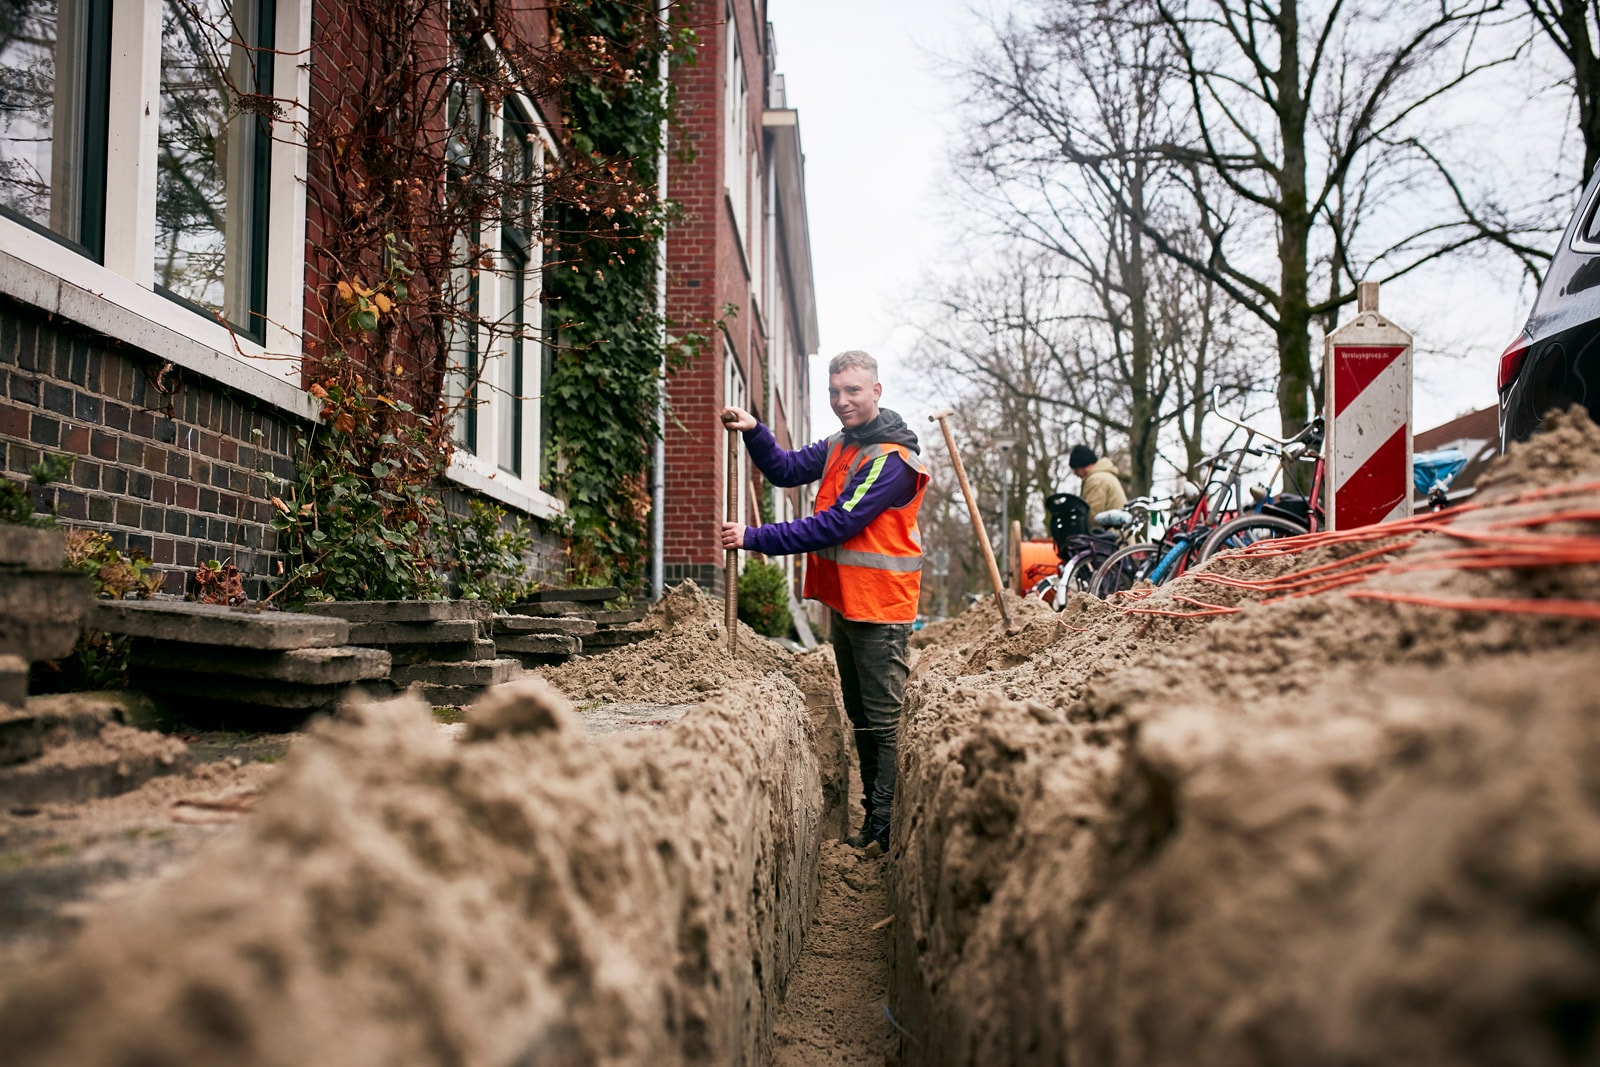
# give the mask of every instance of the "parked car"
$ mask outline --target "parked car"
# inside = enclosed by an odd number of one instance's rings
[[[1578,403],[1586,407],[1591,417],[1600,422],[1600,173],[1598,169],[1588,184],[1550,264],[1526,324],[1500,358],[1498,380],[1501,451],[1510,441],[1525,440],[1540,427],[1546,412]]]

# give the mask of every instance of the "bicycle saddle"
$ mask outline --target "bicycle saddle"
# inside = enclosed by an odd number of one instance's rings
[[[1114,509],[1101,512],[1094,515],[1093,520],[1093,525],[1109,528],[1121,528],[1130,525],[1134,522],[1133,516],[1126,510]]]

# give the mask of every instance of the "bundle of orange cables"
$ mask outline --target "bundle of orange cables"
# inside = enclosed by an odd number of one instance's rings
[[[1269,579],[1248,579],[1204,572],[1189,575],[1195,580],[1269,595],[1264,604],[1317,594],[1364,581],[1376,575],[1440,569],[1459,570],[1508,569],[1600,564],[1600,535],[1553,535],[1525,532],[1562,522],[1600,522],[1600,508],[1564,509],[1542,515],[1491,522],[1479,530],[1458,530],[1453,523],[1462,515],[1492,507],[1499,508],[1548,499],[1600,493],[1600,481],[1531,490],[1491,505],[1467,504],[1445,512],[1430,513],[1388,523],[1256,542],[1230,553],[1234,558],[1257,559],[1296,555],[1315,548],[1374,543],[1371,547],[1342,559],[1295,570]],[[1600,602],[1577,600],[1488,598],[1454,599],[1372,590],[1351,590],[1345,596],[1454,610],[1543,615],[1600,620]],[[1125,607],[1121,613],[1193,618],[1236,613],[1241,608],[1207,603],[1185,595],[1173,598],[1198,610],[1172,611],[1142,606]],[[1464,543],[1465,547],[1441,550],[1410,559],[1393,559],[1397,554],[1418,544],[1425,535],[1440,535]],[[1148,597],[1152,590],[1142,589],[1119,595],[1140,601]]]

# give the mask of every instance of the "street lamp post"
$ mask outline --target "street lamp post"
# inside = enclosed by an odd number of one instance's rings
[[[1005,570],[1007,586],[1016,578],[1010,572],[1009,540],[1010,536],[1009,507],[1009,491],[1010,475],[1009,452],[1018,443],[1014,437],[998,437],[993,442],[1002,455],[1002,506],[1000,516],[1000,555],[1001,565]]]

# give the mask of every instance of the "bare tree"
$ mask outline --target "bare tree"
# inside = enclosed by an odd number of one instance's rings
[[[1524,0],[1537,32],[1549,40],[1571,66],[1573,92],[1577,115],[1577,125],[1584,144],[1583,167],[1579,183],[1586,181],[1600,161],[1600,57],[1597,53],[1597,41],[1600,37],[1600,0]]]
[[[1017,300],[976,299],[972,289],[945,294],[947,310],[961,309],[994,332],[1025,335],[1054,371],[1049,391],[1037,398],[1080,421],[1101,451],[1126,445],[1131,485],[1141,493],[1151,486],[1163,438],[1175,426],[1198,442],[1206,412],[1196,401],[1211,385],[1233,331],[1225,322],[1232,307],[1216,298],[1212,281],[1183,285],[1173,262],[1154,251],[1147,231],[1179,232],[1191,188],[1157,149],[1175,138],[1174,111],[1163,89],[1173,62],[1163,30],[1147,9],[1144,17],[1103,0],[1084,3],[1046,3],[1033,21],[1012,18],[994,28],[994,42],[967,64],[969,137],[963,160],[967,184],[993,232],[1039,250],[1036,258],[1009,262],[1006,280]],[[1005,389],[1018,390],[1014,364],[989,361],[986,375]],[[1049,299],[1028,301],[1025,292],[1051,277]]]
[[[1485,70],[1516,59],[1516,52],[1487,52],[1477,35],[1503,11],[1503,0],[1436,0],[1425,6],[1333,0],[1313,6],[1295,0],[1152,0],[1179,56],[1192,134],[1161,149],[1166,158],[1190,166],[1205,246],[1199,255],[1178,247],[1160,230],[1149,231],[1163,251],[1212,280],[1274,333],[1278,350],[1278,407],[1286,430],[1301,428],[1308,416],[1307,397],[1315,382],[1310,326],[1353,299],[1352,279],[1375,273],[1392,278],[1487,237],[1496,226],[1474,206],[1427,135],[1431,106]],[[1207,178],[1251,209],[1256,225],[1239,226],[1232,214],[1208,203]],[[1361,225],[1379,217],[1386,239],[1365,251],[1356,243]],[[1329,275],[1326,298],[1312,296],[1319,248]],[[1464,209],[1449,219],[1421,207],[1439,198]],[[1507,225],[1504,243],[1519,245],[1515,228]],[[1269,241],[1273,255],[1258,251]]]

